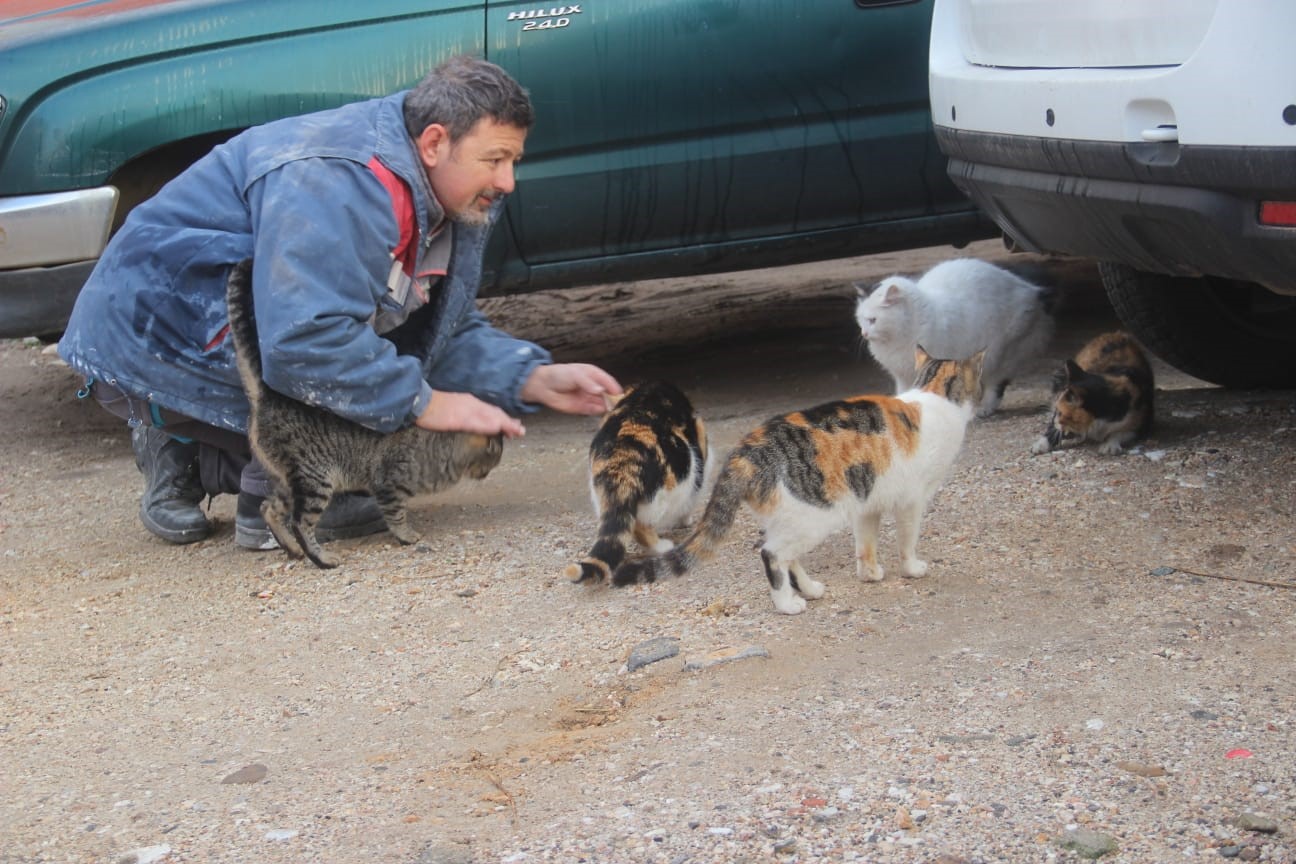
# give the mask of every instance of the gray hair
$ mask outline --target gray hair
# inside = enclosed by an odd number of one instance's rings
[[[442,62],[405,95],[403,107],[404,124],[411,137],[417,139],[430,124],[440,124],[446,127],[452,140],[456,140],[470,131],[485,116],[500,124],[530,130],[534,123],[534,111],[527,92],[502,68],[487,61],[466,55],[459,55]]]

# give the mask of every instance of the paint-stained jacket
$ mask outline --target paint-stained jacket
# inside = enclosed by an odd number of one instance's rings
[[[402,93],[255,127],[220,146],[133,211],[108,246],[80,295],[58,350],[69,364],[88,378],[107,381],[129,393],[215,426],[246,432],[248,408],[226,333],[225,277],[232,263],[253,256],[256,316],[266,383],[274,389],[383,432],[410,423],[426,406],[433,389],[469,392],[516,415],[536,408],[520,401],[519,391],[534,367],[551,360],[542,348],[492,328],[475,304],[488,228],[453,225],[453,248],[446,275],[432,293],[433,315],[399,355],[392,341],[377,334],[370,323],[380,305],[393,303],[387,288],[395,266],[408,272],[427,241],[429,213],[440,213],[402,120]]]

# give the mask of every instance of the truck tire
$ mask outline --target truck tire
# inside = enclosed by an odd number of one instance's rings
[[[1190,375],[1229,388],[1283,388],[1296,386],[1296,297],[1276,294],[1257,284],[1218,277],[1180,277],[1139,271],[1125,265],[1103,262],[1098,269],[1108,297],[1122,323],[1148,349],[1169,364]]]

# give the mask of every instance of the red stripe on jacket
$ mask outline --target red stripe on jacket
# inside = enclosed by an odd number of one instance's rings
[[[418,250],[416,241],[417,229],[414,207],[411,191],[406,183],[396,175],[375,156],[368,161],[368,166],[387,191],[390,197],[394,215],[399,231],[399,238],[396,246],[392,251],[393,258],[401,262],[403,272],[408,276],[413,276],[416,267]]]

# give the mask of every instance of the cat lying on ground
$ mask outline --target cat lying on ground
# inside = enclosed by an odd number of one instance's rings
[[[1122,447],[1143,439],[1150,433],[1153,421],[1154,385],[1153,372],[1146,356],[1132,336],[1123,330],[1099,335],[1086,344],[1073,360],[1067,360],[1055,378],[1053,408],[1045,432],[1032,445],[1032,453],[1043,454],[1064,445],[1089,441],[1097,443],[1099,452],[1108,455],[1120,454]]]

